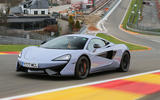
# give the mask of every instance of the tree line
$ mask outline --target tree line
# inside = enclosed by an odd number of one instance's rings
[[[24,0],[0,0],[0,3],[6,3],[8,5],[6,6],[12,7],[16,6]]]

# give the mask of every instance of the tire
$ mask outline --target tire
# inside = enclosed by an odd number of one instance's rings
[[[125,51],[123,54],[120,64],[120,66],[118,70],[118,71],[123,72],[127,72],[129,70],[130,62],[130,56],[129,52]]]
[[[20,66],[18,62],[17,63],[16,71],[18,71],[16,72],[20,71]]]
[[[83,56],[79,58],[76,64],[75,73],[75,77],[78,79],[84,79],[88,76],[90,68],[90,66],[89,59],[87,57]]]

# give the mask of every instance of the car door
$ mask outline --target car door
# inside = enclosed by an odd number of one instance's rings
[[[109,60],[107,55],[109,51],[110,52],[111,51],[109,47],[107,48],[106,46],[109,44],[105,43],[107,42],[101,39],[95,38],[91,40],[90,39],[90,43],[89,41],[87,49],[91,55],[91,72],[95,72],[107,69],[113,62],[110,58]],[[95,48],[94,46],[95,44],[99,46],[99,48]]]

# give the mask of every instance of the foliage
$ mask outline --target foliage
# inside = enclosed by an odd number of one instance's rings
[[[139,18],[138,19],[139,13],[138,13],[140,10],[140,16],[142,16],[143,6],[143,0],[132,0],[129,8],[125,17],[125,20],[124,18],[122,25],[123,23],[123,28],[126,29],[128,28],[126,27],[129,20],[129,23],[132,23],[132,25],[136,24],[138,22]]]
[[[81,27],[80,22],[77,20],[75,24],[75,28],[80,29]]]
[[[71,17],[70,15],[68,20],[70,29],[73,30],[75,24],[74,20],[72,16]]]
[[[9,7],[13,7],[18,5],[24,0],[0,0],[0,3],[6,3]]]

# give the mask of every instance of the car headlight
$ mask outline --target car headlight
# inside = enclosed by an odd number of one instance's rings
[[[71,57],[71,55],[69,54],[65,55],[64,55],[56,58],[51,61],[69,61]]]
[[[18,56],[18,58],[21,58],[22,56],[22,52],[20,52]]]

